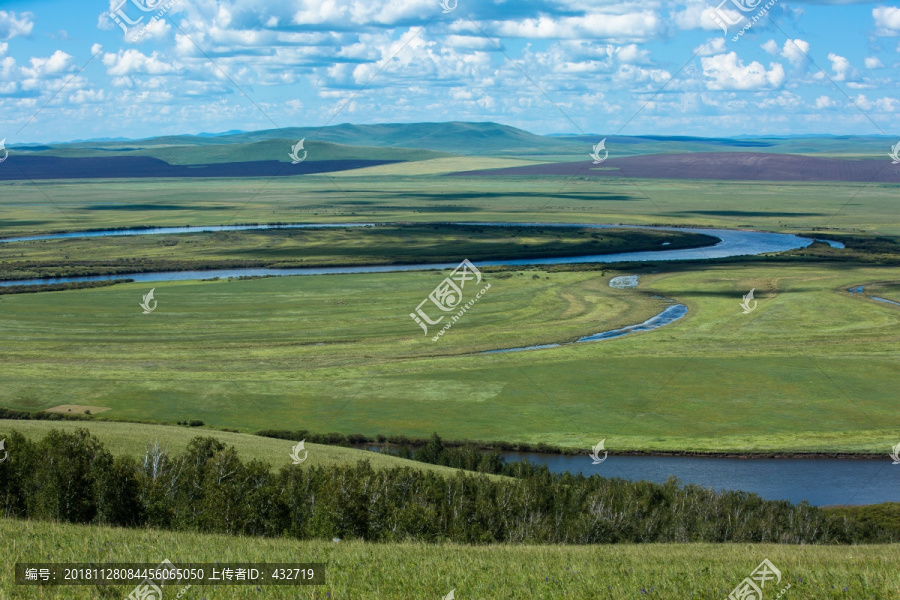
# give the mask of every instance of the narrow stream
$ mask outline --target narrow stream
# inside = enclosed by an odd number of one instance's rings
[[[633,333],[653,330],[669,324],[681,318],[687,314],[687,307],[681,304],[674,304],[642,323],[628,326],[583,337],[573,342],[565,344],[557,343],[485,351],[481,354],[490,354],[542,349],[555,348],[576,343],[598,341],[620,337]]]

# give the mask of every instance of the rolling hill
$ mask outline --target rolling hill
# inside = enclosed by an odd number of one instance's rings
[[[100,139],[54,144],[10,145],[10,162],[0,172],[0,179],[53,179],[183,177],[267,177],[351,171],[384,165],[397,165],[371,174],[432,175],[453,173],[441,159],[478,158],[523,159],[544,164],[506,163],[503,170],[486,170],[501,164],[475,164],[483,173],[469,172],[466,165],[458,169],[468,174],[515,175],[599,175],[683,179],[803,181],[861,181],[898,182],[894,169],[884,169],[893,140],[884,136],[834,136],[703,138],[687,136],[539,135],[498,123],[447,122],[443,123],[343,124],[324,127],[294,127],[253,131],[232,131],[219,134],[171,135],[138,140]],[[598,169],[585,163],[592,146],[604,139],[610,158]],[[307,158],[300,165],[291,165],[290,150],[302,139]],[[424,163],[410,169],[402,164]]]

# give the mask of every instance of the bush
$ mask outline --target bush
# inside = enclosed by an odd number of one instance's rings
[[[767,500],[746,492],[716,492],[693,485],[683,486],[673,479],[662,485],[571,474],[552,475],[547,468],[526,462],[504,463],[497,454],[482,454],[474,445],[449,450],[437,435],[416,452],[420,457],[461,467],[506,475],[502,480],[460,470],[452,477],[405,467],[374,471],[368,462],[325,467],[287,466],[276,472],[260,461],[242,462],[235,450],[210,437],[196,437],[180,455],[172,457],[157,444],[148,447],[142,461],[112,457],[99,441],[83,429],[70,433],[51,431],[41,442],[32,442],[15,432],[6,436],[9,458],[0,465],[0,508],[5,516],[61,521],[261,536],[288,536],[299,539],[353,538],[379,542],[403,541],[477,543],[591,544],[629,542],[852,543],[891,541],[897,537],[881,528],[896,521],[897,509],[869,514],[863,523],[853,514],[832,514],[809,505]]]

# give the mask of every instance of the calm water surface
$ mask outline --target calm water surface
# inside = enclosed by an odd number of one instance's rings
[[[458,225],[503,226],[524,226],[652,229],[701,233],[719,238],[720,242],[712,246],[693,249],[663,250],[567,257],[528,259],[513,259],[475,262],[476,266],[510,266],[655,261],[696,260],[779,252],[805,247],[813,243],[813,239],[787,234],[754,231],[696,228],[673,228],[617,225],[528,223],[452,223]],[[132,279],[139,282],[148,282],[256,276],[279,276],[390,272],[454,268],[458,263],[436,263],[430,264],[279,269],[265,268],[249,268],[178,271],[32,279],[0,282],[1,286],[18,285],[34,285],[86,281],[104,281],[118,279]],[[376,225],[373,223],[323,223],[325,224],[248,225],[144,229],[138,230],[112,230],[3,239],[6,243],[73,237],[97,237],[127,235],[153,235],[165,233],[194,233],[206,231],[232,231],[256,229],[318,228],[331,227],[362,227]]]
[[[682,481],[718,490],[739,490],[757,493],[765,499],[799,502],[805,500],[814,505],[820,506],[846,504],[853,505],[900,501],[900,465],[893,465],[886,451],[884,459],[859,460],[855,459],[755,459],[651,456],[616,456],[612,453],[600,465],[593,465],[587,454],[574,456],[510,452],[502,454],[508,461],[527,459],[548,466],[553,473],[568,472],[662,483],[672,474]]]

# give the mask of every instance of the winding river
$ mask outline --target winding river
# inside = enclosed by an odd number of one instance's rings
[[[664,231],[684,231],[704,234],[719,238],[720,243],[702,248],[648,251],[563,257],[477,261],[476,266],[512,266],[628,262],[696,260],[775,253],[809,246],[816,240],[795,235],[743,230],[615,225],[536,223],[480,223],[464,222],[450,224],[476,226],[516,226],[650,229]],[[48,278],[40,278],[0,282],[0,286],[21,285],[41,285],[72,282],[132,279],[138,282],[149,282],[256,276],[285,276],[413,271],[454,268],[457,263],[429,263],[346,267],[270,268],[249,268],[213,269]],[[197,227],[174,227],[63,233],[2,239],[1,243],[8,243],[82,237],[101,237],[131,235],[184,234],[215,231],[244,231],[248,230],[355,227],[375,226],[376,223],[327,223],[319,224],[241,225]],[[839,243],[819,239],[835,247],[844,247]]]
[[[720,489],[738,489],[759,493],[763,498],[796,501],[806,500],[815,505],[875,503],[900,500],[900,467],[893,467],[887,456],[881,460],[781,459],[750,459],[650,456],[613,456],[595,467],[587,457],[515,453],[504,453],[509,460],[526,458],[547,465],[553,472],[596,473],[604,476],[662,482],[671,474],[685,482]],[[717,244],[703,248],[533,259],[513,259],[475,262],[476,266],[499,266],[695,260],[775,253],[808,246],[817,240],[838,248],[844,247],[840,243],[779,233],[703,228],[678,228],[614,225],[533,223],[453,223],[458,225],[623,228],[694,232],[714,236],[720,240]],[[277,269],[251,268],[201,270],[32,279],[0,282],[2,286],[124,279],[146,282],[256,276],[278,276],[389,272],[454,268],[456,263]],[[351,227],[370,227],[377,223],[326,223],[318,224],[243,225],[156,228],[79,232],[4,238],[0,243],[10,243],[71,238],[198,233],[202,232]],[[584,337],[573,343],[607,339],[656,328],[683,317],[687,310],[683,305],[675,304],[643,323]],[[532,348],[510,348],[494,352],[520,351]],[[533,348],[556,347],[557,343]]]

